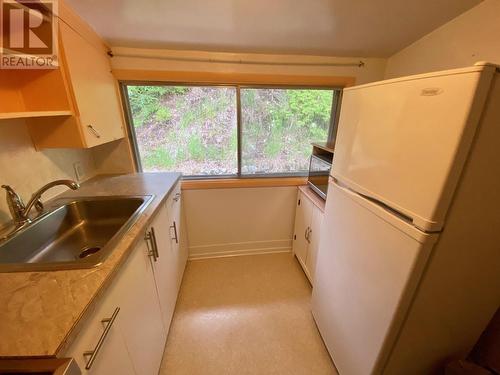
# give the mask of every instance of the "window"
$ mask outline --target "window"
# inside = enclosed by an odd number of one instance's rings
[[[132,138],[135,144],[137,163],[143,171],[181,171],[185,177],[247,177],[273,175],[306,175],[312,142],[325,142],[331,139],[332,125],[339,92],[333,89],[247,87],[231,86],[147,85],[124,84],[123,88],[128,100],[129,118]]]
[[[193,176],[220,175],[236,175],[238,171],[237,160],[237,130],[236,89],[232,87],[198,87],[176,86],[128,86],[127,88],[134,133],[141,165],[143,171],[182,171],[184,175]]]
[[[327,142],[331,121],[331,113],[334,90],[294,89],[241,88],[240,93],[241,97],[242,157],[241,174],[246,175],[279,174],[305,174],[308,169],[308,163],[312,148],[311,142]]]

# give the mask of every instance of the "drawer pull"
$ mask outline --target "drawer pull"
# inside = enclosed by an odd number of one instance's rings
[[[181,195],[180,193],[176,193],[173,199],[175,202],[179,201]]]
[[[153,246],[153,247],[157,260],[159,257],[158,245],[157,242],[154,227],[151,227],[151,231]]]
[[[101,136],[99,132],[91,125],[86,126],[88,127],[88,128],[93,134],[96,138],[100,138]]]
[[[176,244],[178,244],[178,237],[177,233],[176,222],[174,221],[172,226],[169,227],[174,230],[174,235],[175,237],[171,239],[175,239]]]
[[[104,330],[100,337],[98,342],[93,350],[84,352],[82,356],[90,357],[86,364],[85,369],[87,370],[91,369],[92,366],[112,326],[121,308],[117,307],[110,318],[106,318],[101,320],[101,321],[105,326]]]
[[[156,262],[157,261],[156,252],[154,248],[154,246],[151,233],[152,232],[148,231],[145,234],[144,241],[145,239],[148,249],[148,256],[153,258],[154,262]]]

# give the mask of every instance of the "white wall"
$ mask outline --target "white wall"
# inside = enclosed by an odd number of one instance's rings
[[[478,61],[487,61],[500,64],[500,0],[485,0],[485,1],[435,30],[389,58],[387,64],[385,77],[389,78],[426,72],[468,66]]]
[[[183,192],[191,258],[291,250],[297,187],[268,187],[266,188],[251,188],[188,190]],[[382,79],[385,69],[385,59],[352,57],[342,58],[314,56],[222,53],[198,51],[145,50],[128,48],[112,48],[116,56],[111,59],[113,70],[189,71],[199,72],[320,76],[339,76],[354,77],[357,84],[374,81]],[[154,58],[158,55],[183,59],[215,59],[228,61],[271,61],[276,64],[284,62],[284,65],[269,65],[180,61]],[[365,62],[365,67],[327,66],[291,66],[286,63],[339,63],[358,62],[360,59]]]
[[[244,53],[209,52],[205,51],[157,50],[116,47],[112,49],[115,56],[111,60],[112,70],[129,70],[176,71],[185,71],[227,73],[258,74],[330,76],[341,76],[354,77],[357,85],[382,79],[384,75],[386,59],[380,58],[350,57],[336,57],[293,55],[254,54]],[[305,66],[287,65],[287,63],[354,63],[362,61],[366,64],[362,67],[352,66]],[[259,64],[243,64],[237,61],[252,62],[272,61],[273,65]],[[207,60],[214,60],[235,61],[237,63],[223,63],[207,62]],[[156,58],[153,56],[160,56],[181,59],[180,61]],[[206,60],[202,62],[187,61],[194,58]]]
[[[190,190],[183,190],[183,199],[188,231],[190,258],[213,256],[259,253],[291,250],[297,191],[297,187],[261,187],[259,188],[245,188]]]
[[[57,179],[75,179],[73,164],[79,160],[86,171],[85,179],[93,177],[96,173],[92,152],[87,150],[54,149],[37,152],[34,148],[24,120],[0,120],[0,184],[11,185],[21,196],[26,202],[33,192],[48,182]],[[0,195],[0,228],[10,221],[10,216],[5,198],[5,192],[1,188]],[[50,198],[62,192],[65,188],[59,187],[48,191],[43,198]]]

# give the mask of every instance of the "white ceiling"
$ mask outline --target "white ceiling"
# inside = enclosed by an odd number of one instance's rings
[[[171,48],[244,52],[264,52],[309,54],[342,56],[388,57],[431,31],[477,4],[483,0],[66,0],[111,46],[154,48]]]

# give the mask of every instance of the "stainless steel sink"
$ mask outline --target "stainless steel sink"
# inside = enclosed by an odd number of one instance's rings
[[[154,196],[147,196],[93,197],[85,198],[61,199],[54,201],[55,208],[42,215],[26,227],[0,243],[0,272],[71,269],[76,268],[89,268],[101,264],[113,250],[115,241],[136,221],[138,216],[147,206]]]

